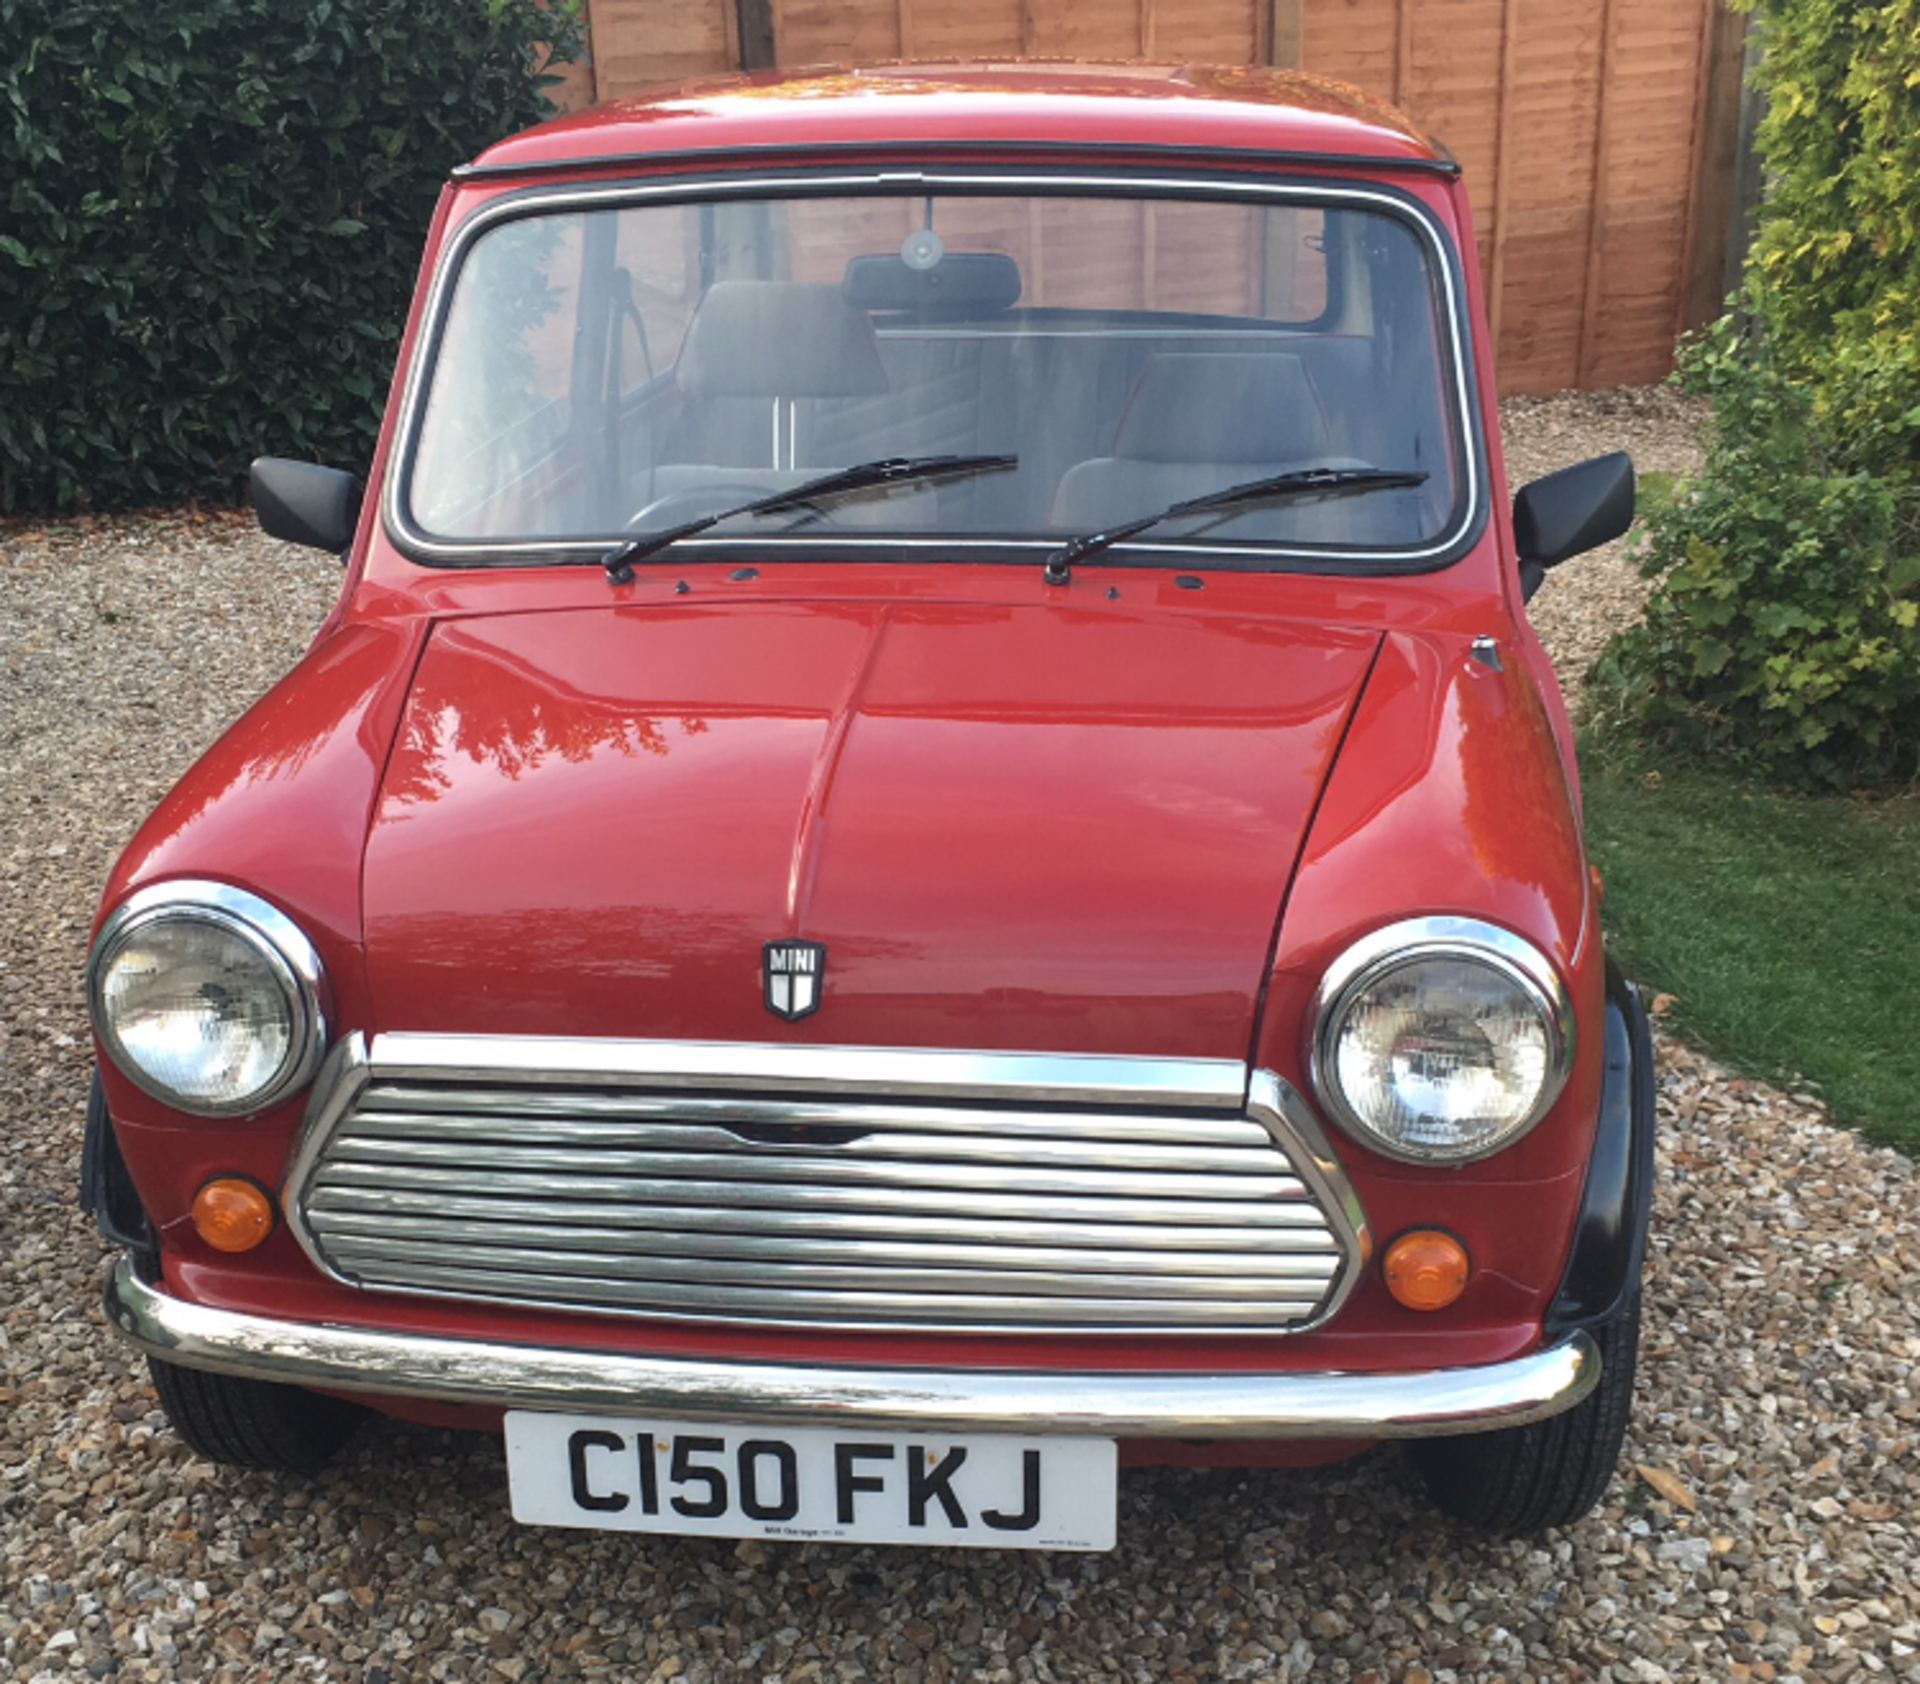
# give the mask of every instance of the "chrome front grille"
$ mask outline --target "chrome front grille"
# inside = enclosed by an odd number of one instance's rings
[[[822,1048],[742,1075],[736,1049],[715,1048],[709,1075],[694,1057],[649,1058],[650,1043],[459,1041],[389,1035],[367,1056],[347,1044],[324,1075],[287,1194],[297,1231],[320,1266],[362,1288],[616,1314],[839,1328],[1171,1333],[1292,1331],[1325,1319],[1345,1292],[1364,1249],[1363,1230],[1330,1156],[1281,1083],[1259,1074],[1250,1106],[1239,1066],[1192,1066],[1196,1080],[1169,1084],[1163,1063],[1129,1087],[1129,1060],[1083,1060],[1098,1105],[1066,1105],[1076,1063],[1024,1055],[980,1055],[959,1080],[948,1064],[916,1069],[911,1053]]]

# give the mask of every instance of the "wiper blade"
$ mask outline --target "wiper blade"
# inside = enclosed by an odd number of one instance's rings
[[[1185,514],[1224,509],[1240,503],[1283,501],[1310,495],[1342,495],[1366,490],[1418,486],[1430,477],[1426,472],[1359,468],[1316,468],[1293,471],[1231,486],[1171,505],[1155,513],[1070,541],[1047,557],[1043,576],[1048,584],[1069,583],[1072,564],[1163,522]]]
[[[937,455],[878,459],[836,470],[794,487],[743,503],[656,533],[643,534],[617,547],[603,559],[611,583],[622,584],[632,581],[632,563],[733,518],[809,505],[818,499],[877,486],[1017,468],[1017,455]]]

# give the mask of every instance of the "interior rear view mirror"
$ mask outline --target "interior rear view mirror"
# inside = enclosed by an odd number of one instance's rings
[[[868,311],[936,313],[953,316],[977,316],[1011,308],[1020,297],[1023,279],[1013,258],[991,252],[947,252],[912,267],[900,254],[886,253],[856,256],[847,264],[842,283],[843,295],[855,306]]]

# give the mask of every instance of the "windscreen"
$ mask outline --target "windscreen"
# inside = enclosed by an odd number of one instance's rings
[[[1261,497],[1176,517],[1151,528],[1149,544],[1387,559],[1430,551],[1460,526],[1468,460],[1436,245],[1408,213],[1334,192],[1259,199],[1113,192],[858,193],[567,203],[498,219],[464,244],[428,356],[400,501],[404,527],[451,559],[489,560],[517,544],[541,551],[662,531],[875,459],[996,458],[994,464],[888,483],[716,524],[702,542],[749,541],[811,555],[825,539],[930,559],[979,547],[1060,542],[1239,485],[1301,471],[1378,469],[1404,478],[1354,494]]]

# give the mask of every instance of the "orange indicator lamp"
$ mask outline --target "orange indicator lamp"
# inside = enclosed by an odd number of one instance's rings
[[[269,1195],[253,1181],[239,1176],[222,1176],[206,1182],[195,1197],[192,1208],[193,1225],[202,1240],[215,1250],[234,1255],[252,1250],[266,1239],[274,1227],[274,1205]]]
[[[1471,1270],[1469,1255],[1461,1241],[1440,1229],[1415,1229],[1402,1234],[1387,1247],[1382,1266],[1387,1286],[1396,1300],[1410,1309],[1426,1312],[1441,1310],[1454,1303],[1465,1289]]]

